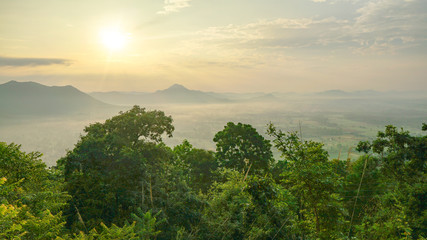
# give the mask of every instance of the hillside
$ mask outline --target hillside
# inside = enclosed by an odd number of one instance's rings
[[[140,105],[149,104],[200,104],[221,103],[225,103],[230,102],[230,100],[205,92],[195,90],[191,90],[179,84],[175,84],[164,90],[159,90],[155,92],[150,93],[138,92],[96,92],[90,93],[90,95],[104,102],[114,104],[127,105],[142,104]]]
[[[3,117],[26,116],[44,116],[63,115],[87,113],[92,111],[96,111],[112,107],[112,105],[107,104],[95,99],[87,94],[82,92],[71,86],[47,86],[33,82],[21,82],[11,81],[0,85],[0,113]]]

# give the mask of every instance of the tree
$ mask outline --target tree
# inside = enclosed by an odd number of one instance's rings
[[[356,231],[355,235],[364,238],[398,239],[411,236],[416,239],[426,237],[426,224],[427,214],[425,202],[427,195],[427,183],[426,171],[427,149],[427,136],[412,136],[409,132],[402,129],[399,132],[395,126],[387,125],[384,132],[378,132],[377,138],[370,142],[360,142],[357,149],[366,153],[365,159],[371,155],[379,163],[377,168],[380,173],[377,181],[381,192],[374,193],[372,201],[366,207],[364,215],[360,225],[355,227]],[[425,132],[427,128],[424,123],[422,128]]]
[[[61,235],[64,230],[65,223],[62,218],[61,213],[53,215],[48,209],[36,215],[32,214],[31,209],[24,205],[20,206],[15,204],[3,203],[0,206],[0,239],[53,239],[56,237]]]
[[[348,163],[343,186],[341,191],[344,199],[344,204],[349,214],[350,225],[347,231],[350,231],[350,236],[353,232],[354,226],[358,225],[363,221],[364,217],[371,214],[370,208],[377,203],[378,197],[380,195],[387,191],[387,187],[381,179],[381,167],[379,159],[373,156],[368,155],[364,155],[353,161]]]
[[[153,187],[156,183],[154,179],[157,173],[162,170],[162,165],[170,156],[170,152],[162,143],[162,134],[172,137],[172,118],[164,115],[162,111],[148,111],[135,105],[131,110],[124,112],[107,120],[103,123],[92,124],[84,129],[86,135],[82,137],[73,150],[68,152],[66,156],[58,161],[59,168],[64,170],[67,190],[73,198],[70,203],[67,213],[69,226],[78,229],[90,229],[98,226],[102,222],[109,226],[111,223],[122,224],[138,206],[147,211],[148,206],[153,200]]]
[[[147,111],[143,108],[136,106],[131,109],[107,120],[103,123],[95,123],[85,128],[86,135],[82,137],[73,150],[68,152],[66,156],[58,162],[64,173],[68,192],[74,197],[70,202],[67,214],[68,218],[67,225],[75,231],[95,229],[102,232],[101,223],[110,228],[114,225],[125,228],[125,224],[139,208],[144,212],[150,211],[158,217],[159,221],[156,231],[160,231],[156,239],[174,239],[178,230],[183,228],[187,231],[191,231],[192,226],[199,222],[200,216],[199,209],[200,201],[187,184],[180,165],[176,165],[174,152],[162,142],[162,135],[172,136],[173,127],[171,117],[166,116],[160,111]]]
[[[282,153],[283,160],[282,184],[296,197],[298,204],[296,228],[300,236],[309,236],[309,238],[322,238],[322,239],[343,237],[342,231],[345,222],[343,208],[341,198],[338,193],[339,187],[342,183],[342,178],[335,172],[333,163],[328,160],[328,153],[323,148],[323,144],[312,141],[304,141],[299,138],[296,132],[291,132],[285,133],[275,128],[271,123],[268,128],[268,133],[274,138],[273,142],[276,148]]]
[[[200,239],[289,239],[293,237],[290,231],[294,217],[294,199],[289,192],[274,182],[270,176],[261,177],[256,175],[246,175],[235,170],[225,169],[222,173],[226,179],[226,181],[214,184],[213,188],[209,192],[207,196],[208,200],[207,206],[204,211],[204,215],[200,232]]]
[[[418,137],[409,135],[409,132],[402,129],[399,132],[396,127],[388,124],[384,132],[379,131],[377,137],[370,145],[373,153],[378,155],[381,158],[384,165],[382,169],[383,174],[402,183],[412,184],[418,182],[424,173],[425,175],[427,154],[427,136]]]
[[[53,172],[47,169],[45,164],[40,160],[41,154],[37,152],[26,153],[20,150],[20,146],[15,144],[7,144],[0,141],[0,239],[52,239],[62,234],[65,230],[64,226],[65,222],[61,211],[65,204],[68,197],[67,193],[62,192],[62,184],[56,180]]]
[[[237,125],[231,122],[228,122],[224,129],[216,134],[213,140],[216,144],[216,156],[221,167],[231,168],[239,171],[246,170],[251,166],[251,172],[267,172],[273,160],[270,142],[258,133],[251,125],[239,123]]]
[[[203,201],[192,190],[187,183],[188,175],[184,174],[185,170],[174,162],[175,158],[171,158],[169,164],[165,165],[161,172],[157,177],[158,178],[156,186],[157,192],[153,191],[154,199],[153,207],[154,212],[161,211],[165,214],[159,216],[163,216],[164,222],[158,227],[162,232],[158,235],[157,239],[176,239],[179,231],[189,233],[191,236],[197,230],[196,227],[200,222],[201,216],[201,210],[203,206]]]
[[[174,153],[176,158],[175,162],[180,168],[184,170],[183,174],[188,176],[187,181],[190,187],[196,192],[201,191],[205,193],[207,192],[211,185],[215,180],[215,171],[217,170],[218,166],[217,160],[215,158],[214,152],[201,149],[194,148],[187,140],[184,140],[183,143],[174,147]]]
[[[6,185],[19,183],[19,187],[20,191],[14,192],[10,192],[7,196],[3,196],[7,201],[12,202],[19,200],[23,204],[28,205],[34,214],[48,209],[55,214],[61,211],[69,197],[63,190],[63,185],[60,179],[57,178],[57,172],[52,169],[47,169],[47,167],[40,158],[42,154],[38,152],[34,152],[26,153],[21,150],[21,146],[13,143],[9,144],[0,141],[0,176],[8,179]]]
[[[118,239],[135,240],[147,240],[155,238],[159,233],[161,231],[156,231],[155,227],[160,223],[156,221],[156,217],[151,215],[151,211],[143,213],[141,209],[138,209],[136,214],[132,214],[132,224],[126,222],[121,228],[114,224],[111,224],[111,228],[107,226],[102,222],[99,229],[94,228],[87,234],[81,231],[77,234],[75,234],[69,239],[80,240],[95,240],[93,239],[102,240]]]

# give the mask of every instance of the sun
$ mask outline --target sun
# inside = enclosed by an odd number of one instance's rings
[[[128,41],[129,37],[128,34],[116,28],[111,28],[109,29],[105,29],[100,32],[100,36],[102,44],[108,49],[112,51],[115,51],[123,49]]]

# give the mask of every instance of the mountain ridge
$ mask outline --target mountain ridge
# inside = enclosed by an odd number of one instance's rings
[[[18,82],[13,80],[0,85],[0,115],[5,116],[23,115],[36,116],[42,115],[51,116],[61,114],[70,114],[89,113],[96,110],[112,107],[112,105],[102,102],[85,93],[70,85],[62,86],[48,86],[34,82]]]
[[[154,92],[143,92],[139,93],[135,92],[130,93],[128,92],[93,92],[88,94],[94,97],[108,103],[118,103],[123,105],[146,104],[201,104],[224,103],[230,102],[230,100],[217,95],[202,91],[189,89],[184,86],[180,84],[174,84],[169,87],[165,89],[158,90]]]

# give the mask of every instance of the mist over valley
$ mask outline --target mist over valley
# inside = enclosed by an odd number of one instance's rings
[[[196,147],[214,150],[216,146],[212,140],[216,132],[222,130],[228,121],[251,124],[264,136],[269,122],[286,131],[302,131],[303,138],[322,142],[332,158],[346,158],[349,151],[353,157],[357,156],[353,148],[358,141],[375,138],[378,129],[390,124],[401,127],[414,133],[420,133],[421,123],[427,119],[427,94],[420,92],[385,92],[369,91],[347,92],[338,90],[310,93],[222,93],[193,90],[177,84],[165,89],[152,92],[96,92],[84,93],[71,86],[51,87],[32,82],[10,82],[0,85],[0,135],[3,141],[20,143],[25,151],[39,151],[44,154],[43,159],[48,165],[55,165],[56,160],[65,155],[67,149],[72,149],[83,132],[84,127],[96,122],[102,122],[122,111],[128,110],[135,104],[150,110],[160,110],[172,116],[175,129],[172,138],[164,137],[165,143],[171,147],[180,144],[185,138]]]

